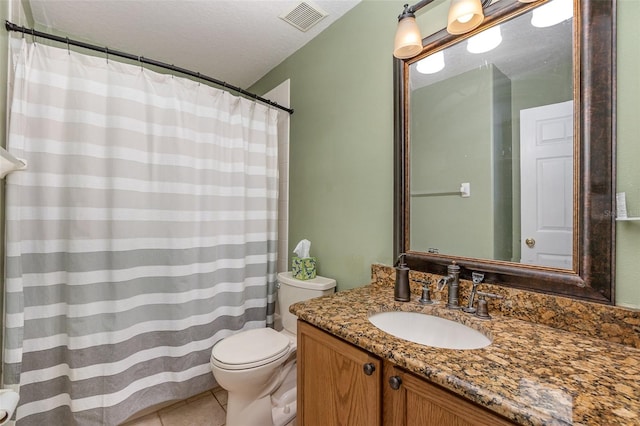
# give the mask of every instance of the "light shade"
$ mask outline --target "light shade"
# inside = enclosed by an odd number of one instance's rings
[[[415,20],[415,17],[411,16],[412,17],[405,17],[399,21],[395,37],[394,50],[393,54],[396,58],[403,59],[407,59],[415,56],[422,51],[422,39],[419,28]]]
[[[451,34],[464,34],[474,29],[480,25],[484,19],[483,9],[480,0],[452,0],[449,9],[447,31]]]
[[[500,25],[496,25],[477,34],[469,38],[467,42],[467,50],[471,53],[475,53],[475,54],[487,52],[497,47],[502,41]]]
[[[444,56],[443,51],[439,51],[417,62],[416,66],[416,70],[420,73],[425,74],[432,74],[437,72],[441,70],[445,67]]]
[[[571,18],[573,15],[573,0],[553,0],[533,10],[531,23],[534,27],[543,28],[552,26]]]

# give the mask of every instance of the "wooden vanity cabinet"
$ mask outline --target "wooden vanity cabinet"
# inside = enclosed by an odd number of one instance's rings
[[[341,340],[302,321],[298,321],[297,330],[297,416],[296,425],[301,426],[381,426],[381,389],[382,363],[380,359],[365,351]]]
[[[491,426],[514,425],[510,421],[390,363],[382,360],[368,352],[304,322],[298,320],[297,377],[298,398],[297,419],[298,426],[444,426]]]
[[[383,426],[423,426],[427,425],[450,426],[499,426],[514,425],[516,424],[446,390],[396,366],[385,360],[383,368]]]

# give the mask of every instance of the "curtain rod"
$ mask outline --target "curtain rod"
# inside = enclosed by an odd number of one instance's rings
[[[13,31],[59,42],[87,49],[104,53],[110,55],[124,58],[152,65],[210,82],[229,90],[237,92],[249,98],[262,102],[279,109],[287,112],[292,115],[294,110],[278,104],[278,103],[262,97],[235,86],[208,76],[186,69],[162,62],[135,55],[98,46],[47,33],[42,32],[17,25],[7,20],[5,24],[6,31]]]

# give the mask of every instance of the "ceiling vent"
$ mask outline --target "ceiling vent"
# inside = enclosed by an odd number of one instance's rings
[[[280,18],[287,22],[301,31],[305,32],[328,15],[326,12],[314,5],[308,2],[302,2],[286,13],[280,15]]]

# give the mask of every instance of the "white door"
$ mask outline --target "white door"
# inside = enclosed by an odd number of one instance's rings
[[[520,111],[521,177],[521,263],[568,269],[572,269],[573,221],[573,101],[559,103]]]

